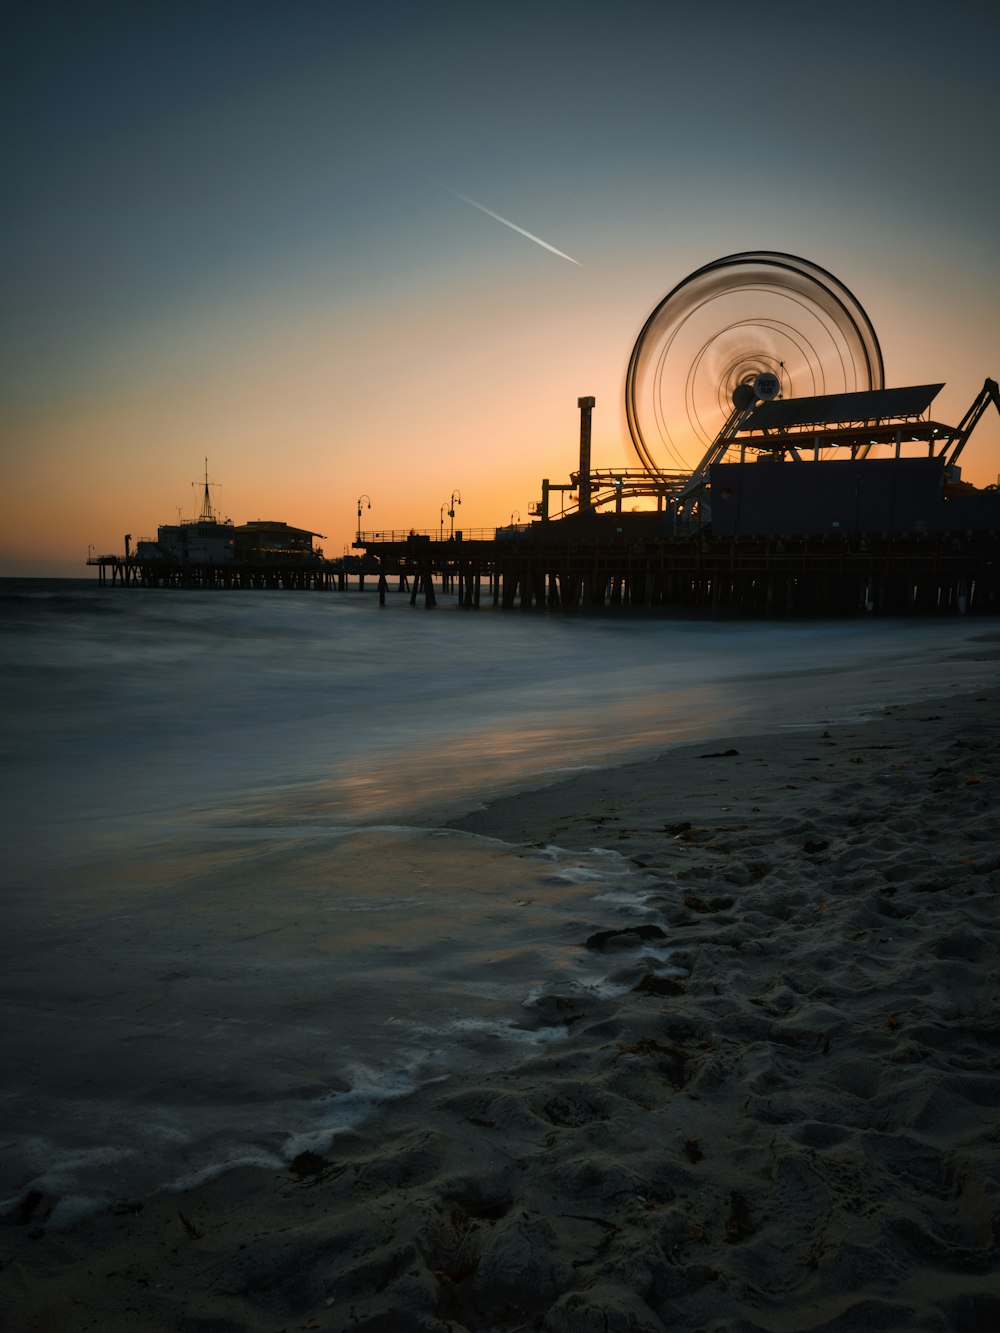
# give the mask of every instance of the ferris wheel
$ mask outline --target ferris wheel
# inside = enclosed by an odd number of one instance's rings
[[[676,286],[650,312],[632,351],[626,375],[625,404],[629,434],[641,464],[652,477],[663,477],[677,470],[693,471],[737,409],[758,399],[811,396],[878,389],[884,386],[884,367],[878,340],[866,312],[848,288],[822,267],[788,253],[750,251],[730,255],[701,267]]]

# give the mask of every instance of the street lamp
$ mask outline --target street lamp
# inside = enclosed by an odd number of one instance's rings
[[[370,497],[366,494],[362,494],[357,501],[357,541],[360,545],[361,535],[361,526],[362,502],[367,500],[367,507],[370,511],[371,505]]]
[[[453,539],[454,536],[454,529],[455,507],[455,503],[462,504],[460,491],[456,489],[452,491],[450,499],[450,506],[448,512],[451,521],[450,530],[450,534]]]
[[[439,517],[439,540],[443,542],[443,521],[447,506],[447,502],[440,506]]]
[[[520,510],[514,509],[511,514],[510,522],[512,526],[516,523],[520,523],[521,514],[520,516]]]

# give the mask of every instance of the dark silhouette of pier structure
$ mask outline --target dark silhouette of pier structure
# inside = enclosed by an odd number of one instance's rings
[[[828,270],[804,258],[778,251],[742,251],[707,263],[676,284],[650,312],[632,349],[625,378],[625,414],[639,468],[592,467],[592,396],[580,396],[580,462],[565,484],[544,479],[529,522],[480,531],[454,530],[456,491],[451,494],[447,540],[443,506],[438,530],[361,531],[363,496],[358,497],[356,555],[328,561],[311,544],[318,534],[263,520],[235,528],[212,511],[206,458],[201,518],[159,528],[157,542],[125,543],[125,555],[91,557],[102,584],[149,587],[342,591],[374,582],[384,605],[392,582],[414,605],[435,606],[438,592],[453,594],[459,606],[570,612],[608,610],[750,615],[803,615],[996,613],[1000,608],[1000,492],[963,483],[958,458],[991,402],[1000,412],[999,385],[988,378],[957,427],[937,421],[930,410],[942,384],[885,389],[883,356],[871,320],[853,293]],[[694,467],[672,472],[695,439],[708,448]],[[816,385],[843,388],[815,395]]]
[[[435,605],[435,582],[470,610],[487,602],[504,609],[672,611],[771,616],[881,614],[996,613],[1000,608],[1000,492],[962,484],[956,461],[989,403],[1000,406],[997,383],[988,380],[957,428],[932,420],[927,412],[941,385],[769,402],[746,398],[736,408],[700,469],[686,474],[593,470],[590,462],[593,397],[580,397],[580,466],[565,485],[544,480],[533,523],[439,539],[431,532],[358,533],[358,545],[378,560],[383,599],[391,578],[416,601]],[[572,497],[559,518],[550,516],[551,497],[565,491]],[[650,507],[643,512],[622,512],[624,496],[640,496]]]
[[[565,484],[543,480],[531,522],[475,531],[407,530],[356,533],[356,555],[328,561],[317,556],[225,561],[142,559],[126,545],[125,556],[92,556],[101,584],[146,587],[339,591],[376,589],[383,605],[390,590],[409,594],[410,604],[435,607],[439,593],[453,596],[459,607],[571,612],[604,610],[760,616],[995,614],[1000,610],[1000,494],[995,486],[980,490],[962,482],[956,461],[988,404],[1000,405],[997,383],[989,379],[957,428],[932,420],[928,408],[942,385],[766,402],[747,399],[733,411],[704,466],[692,474],[591,468],[592,397],[580,397],[580,465]],[[623,500],[640,498],[648,508],[625,513]],[[556,496],[563,502],[557,515],[550,511]]]

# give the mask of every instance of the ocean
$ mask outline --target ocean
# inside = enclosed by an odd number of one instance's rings
[[[281,1168],[303,1150],[323,1151],[383,1101],[482,1062],[510,1062],[563,1034],[536,1018],[540,996],[613,984],[581,942],[608,920],[652,921],[644,872],[612,851],[513,845],[448,829],[445,820],[501,794],[541,788],[584,768],[629,762],[690,741],[859,719],[890,706],[993,683],[993,667],[970,650],[984,623],[960,620],[769,623],[463,610],[448,596],[431,612],[391,593],[383,609],[372,592],[202,592],[104,588],[86,580],[0,580],[4,885],[0,894],[0,1213],[17,1209],[32,1190],[55,1201],[51,1225],[159,1190],[185,1187],[241,1163]],[[671,973],[669,938],[652,961]]]

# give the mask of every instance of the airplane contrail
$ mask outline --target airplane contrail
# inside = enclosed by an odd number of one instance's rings
[[[556,248],[530,232],[486,207],[480,203],[447,185],[441,186],[466,203],[532,241],[554,254],[579,266],[583,266],[580,262]]]

